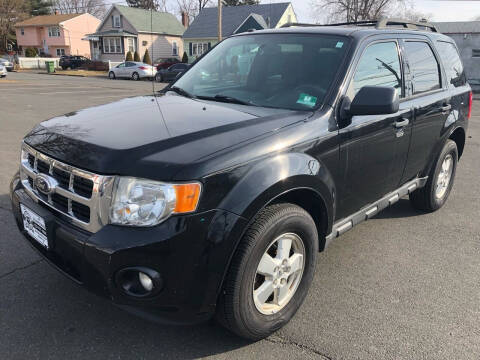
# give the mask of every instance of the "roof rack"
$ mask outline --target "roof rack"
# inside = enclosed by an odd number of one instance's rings
[[[296,23],[288,23],[283,25],[282,28],[293,27],[309,27],[316,26],[320,27],[337,26],[350,26],[354,25],[359,26],[375,26],[376,29],[386,29],[392,26],[401,26],[406,29],[411,30],[429,30],[433,32],[438,32],[438,30],[434,25],[427,22],[416,22],[402,19],[390,18],[382,18],[378,20],[369,20],[353,22],[348,22],[328,24],[318,24]]]

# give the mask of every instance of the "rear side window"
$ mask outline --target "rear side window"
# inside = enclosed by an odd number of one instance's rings
[[[457,87],[465,85],[466,81],[463,65],[459,56],[457,49],[454,44],[447,42],[441,41],[437,41],[437,48],[441,56],[442,61],[445,69],[447,80],[449,86]]]
[[[429,44],[425,42],[413,41],[409,41],[405,43],[405,47],[410,73],[412,78],[413,94],[418,94],[442,88],[441,87],[439,65]]]
[[[401,97],[402,77],[398,50],[396,42],[383,42],[370,45],[364,52],[361,57],[357,66],[352,83],[349,89],[349,94],[352,98],[363,86],[380,86],[393,87],[397,89]]]

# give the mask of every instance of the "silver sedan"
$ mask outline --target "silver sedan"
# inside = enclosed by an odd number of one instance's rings
[[[3,65],[6,69],[8,71],[13,71],[14,67],[14,66],[13,62],[6,58],[0,58],[0,65]]]
[[[7,75],[7,71],[6,67],[0,64],[0,78],[6,77]]]
[[[154,78],[157,72],[156,68],[148,64],[140,62],[133,62],[127,61],[116,66],[109,71],[109,79],[124,78],[130,78],[134,80],[139,80],[143,78]]]

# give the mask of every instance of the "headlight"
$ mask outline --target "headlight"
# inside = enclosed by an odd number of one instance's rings
[[[177,184],[170,184],[143,179],[132,178],[128,177],[119,177],[117,179],[112,201],[110,216],[110,222],[113,224],[136,226],[153,226],[158,224],[173,214],[186,213],[195,211],[197,207],[201,189],[200,183]]]

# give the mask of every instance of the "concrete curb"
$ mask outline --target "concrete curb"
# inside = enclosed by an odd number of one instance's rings
[[[51,73],[37,72],[36,74],[46,75],[65,76],[77,77],[90,78],[108,78],[108,76],[106,75],[102,76],[98,75],[94,75],[90,76],[77,74],[67,74],[55,73]]]

